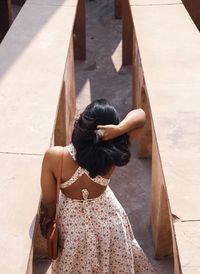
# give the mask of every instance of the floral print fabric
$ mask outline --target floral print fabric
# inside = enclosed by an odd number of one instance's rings
[[[149,262],[142,250],[135,239],[127,216],[124,210],[110,188],[108,186],[102,195],[93,199],[87,199],[89,193],[86,189],[82,191],[83,196],[83,200],[72,200],[61,193],[59,215],[60,250],[58,258],[52,264],[52,273],[55,274],[131,274],[145,274],[156,273]]]

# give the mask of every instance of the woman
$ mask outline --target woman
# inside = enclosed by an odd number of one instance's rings
[[[61,274],[67,273],[74,274],[94,274],[117,273],[128,274],[133,273],[144,274],[155,273],[143,252],[136,242],[127,216],[124,210],[108,185],[112,174],[116,166],[122,166],[128,163],[130,156],[129,145],[141,130],[145,123],[145,114],[142,109],[132,110],[120,123],[118,114],[114,107],[104,99],[99,99],[88,105],[75,123],[72,135],[72,143],[64,148],[62,172],[61,194],[59,208],[59,223],[60,243],[62,247],[57,258],[52,264],[52,273]],[[56,197],[56,176],[59,151],[60,147],[51,147],[45,154],[42,167],[41,182],[43,203],[48,208],[49,216],[52,216],[51,205],[55,203]]]

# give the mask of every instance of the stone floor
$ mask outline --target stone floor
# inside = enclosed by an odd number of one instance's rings
[[[121,20],[114,19],[114,5],[113,0],[95,0],[86,2],[87,22],[87,57],[86,61],[80,62],[76,62],[76,79],[77,109],[80,113],[88,103],[97,98],[105,98],[111,101],[119,112],[122,118],[131,108],[131,104],[132,100],[131,95],[131,66],[121,67]],[[150,199],[151,159],[139,159],[137,156],[137,143],[131,148],[132,156],[130,163],[126,167],[120,168],[116,171],[112,178],[111,187],[128,214],[136,238],[159,274],[169,274],[173,273],[173,262],[171,258],[167,258],[158,261],[154,259],[154,252],[150,224]],[[49,262],[42,260],[36,262],[34,266],[34,274],[50,273],[50,269]]]

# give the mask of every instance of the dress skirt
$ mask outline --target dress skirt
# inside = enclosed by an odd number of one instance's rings
[[[102,195],[93,199],[73,200],[61,193],[59,209],[59,253],[58,257],[52,264],[52,274],[134,274],[145,274],[156,273],[149,261],[135,239],[133,233],[128,217],[123,208],[111,190],[108,186]]]

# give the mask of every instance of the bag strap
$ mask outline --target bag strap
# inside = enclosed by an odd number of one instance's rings
[[[62,147],[59,152],[58,160],[57,175],[57,185],[56,200],[56,212],[55,219],[57,219],[58,210],[59,200],[60,189],[61,181],[62,168],[63,162],[63,156],[64,148]]]

